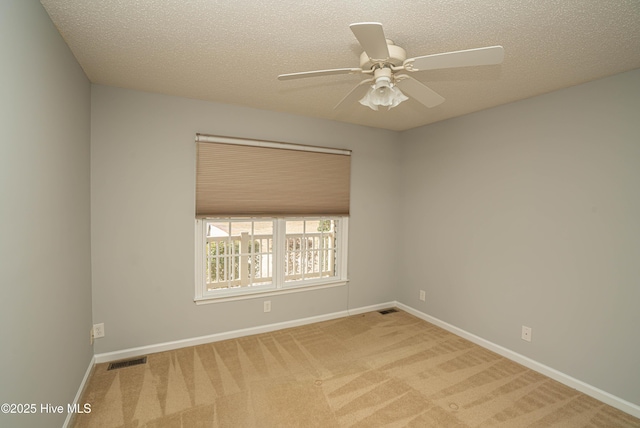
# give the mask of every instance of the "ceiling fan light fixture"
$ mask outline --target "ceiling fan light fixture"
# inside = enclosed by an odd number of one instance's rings
[[[375,82],[359,102],[363,105],[377,111],[379,106],[387,107],[389,109],[395,107],[404,101],[408,99],[391,81],[390,77],[382,76],[377,78]]]
[[[389,109],[395,107],[410,97],[427,108],[432,108],[442,103],[445,99],[427,86],[405,73],[412,73],[417,71],[445,69],[456,67],[468,67],[501,64],[504,58],[504,48],[500,45],[456,51],[446,52],[408,58],[404,49],[386,38],[381,24],[376,22],[360,22],[349,26],[363,50],[360,56],[360,68],[338,68],[283,74],[278,76],[278,80],[285,80],[319,76],[346,74],[366,74],[365,79],[360,81],[333,109],[338,109],[359,100],[360,104],[377,111],[381,105]],[[401,92],[396,83],[400,84],[407,95]],[[404,74],[395,74],[401,70]]]

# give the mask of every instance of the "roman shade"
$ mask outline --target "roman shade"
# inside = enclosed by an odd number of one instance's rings
[[[298,145],[212,136],[197,134],[196,197],[196,216],[200,218],[216,216],[261,216],[348,215],[350,198],[350,151]]]

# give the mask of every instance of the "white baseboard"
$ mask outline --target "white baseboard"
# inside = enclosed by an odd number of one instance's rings
[[[398,302],[392,301],[383,303],[364,307],[349,309],[348,308],[348,312],[350,316],[356,315],[364,313],[382,310],[396,307]]]
[[[529,358],[468,332],[399,302],[395,302],[395,306],[415,316],[444,329],[456,335],[464,338],[480,346],[531,369],[609,405],[633,416],[640,418],[640,406],[622,399],[563,373]]]
[[[78,404],[83,394],[86,387],[87,382],[92,372],[96,362],[96,358],[97,357],[93,356],[90,361],[87,369],[74,399],[72,403],[73,405]],[[67,416],[63,424],[62,428],[67,428],[71,422],[74,415],[73,413],[67,413]],[[85,403],[80,403],[80,408],[82,408]]]
[[[209,335],[150,345],[99,354],[95,354],[95,363],[101,363],[130,358],[146,354],[161,352],[192,346],[263,333],[334,319],[344,317],[391,307],[395,307],[396,301],[386,303],[346,310],[317,316],[271,324]]]

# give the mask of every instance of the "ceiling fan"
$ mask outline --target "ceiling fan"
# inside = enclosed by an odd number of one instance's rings
[[[437,106],[444,101],[443,97],[406,73],[419,71],[458,67],[500,64],[505,56],[503,46],[494,46],[407,58],[405,50],[385,37],[382,24],[374,22],[352,23],[350,28],[365,52],[360,55],[360,68],[342,68],[283,74],[278,76],[278,80],[284,80],[340,74],[364,74],[368,77],[363,80],[342,99],[334,108],[335,109],[356,101],[376,111],[381,106],[390,109],[408,99],[407,95],[429,108]]]

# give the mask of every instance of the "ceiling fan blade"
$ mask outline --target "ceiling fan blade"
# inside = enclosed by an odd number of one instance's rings
[[[382,26],[382,24],[374,22],[352,23],[350,27],[356,38],[370,59],[375,60],[386,60],[390,56],[386,40]]]
[[[362,81],[347,94],[333,109],[337,109],[342,106],[349,104],[354,103],[363,97],[374,81],[373,77],[372,79],[367,79]]]
[[[279,75],[278,78],[280,80],[288,80],[302,78],[321,76],[329,75],[348,74],[360,73],[363,71],[359,68],[341,68],[339,69],[332,69],[302,72],[283,74]]]
[[[408,96],[414,99],[427,107],[432,108],[442,103],[445,99],[440,95],[420,82],[405,74],[396,75],[396,85]]]
[[[503,63],[504,55],[504,50],[502,46],[487,47],[436,54],[407,59],[404,62],[404,66],[407,71],[415,71],[441,69],[446,68],[470,66],[490,65]]]

